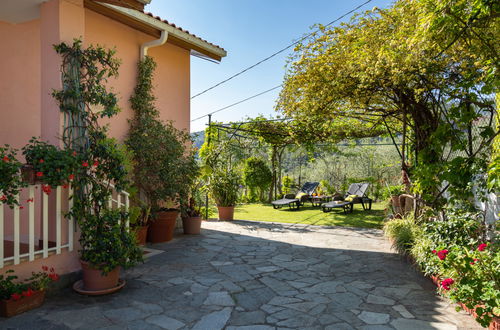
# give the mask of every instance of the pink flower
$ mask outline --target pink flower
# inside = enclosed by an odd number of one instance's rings
[[[438,256],[440,260],[444,260],[449,252],[449,251],[445,249],[437,252],[437,256]]]
[[[476,258],[473,258],[475,259],[471,262],[469,263],[472,265],[473,265],[480,260]]]
[[[22,296],[17,293],[13,293],[12,295],[11,293],[11,298],[15,301],[16,301],[22,298]]]
[[[477,249],[477,250],[482,251],[483,251],[487,248],[487,244],[483,243],[479,245]]]
[[[435,249],[433,250],[432,251],[433,254],[437,254],[437,252]]]
[[[446,278],[448,279],[444,279],[441,283],[441,287],[445,290],[450,290],[450,284],[451,286],[454,282],[455,281],[451,278]]]

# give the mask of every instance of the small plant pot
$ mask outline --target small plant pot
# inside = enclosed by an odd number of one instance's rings
[[[84,261],[80,260],[82,267],[84,288],[88,291],[100,291],[109,289],[117,287],[119,279],[120,271],[119,266],[105,275],[102,274],[102,270],[96,268],[89,263]]]
[[[182,220],[183,224],[184,234],[192,234],[197,235],[201,233],[201,221],[202,223],[201,217],[197,216],[199,217],[191,217],[183,218]]]
[[[12,299],[0,301],[0,316],[5,317],[11,317],[25,312],[32,309],[40,307],[43,303],[45,298],[45,290],[41,290],[39,291],[34,291],[32,295],[28,297],[23,297],[16,301]]]
[[[147,236],[149,225],[145,226],[141,226],[134,228],[135,232],[136,238],[138,245],[144,246],[146,243]]]
[[[220,220],[222,220],[229,221],[234,219],[234,211],[235,207],[233,206],[224,206],[226,207],[220,206],[216,206],[218,207],[219,219]]]
[[[158,213],[156,218],[150,225],[148,231],[148,241],[152,243],[160,243],[169,241],[173,239],[175,228],[176,220],[179,213],[178,211],[164,211]]]
[[[41,183],[41,181],[37,179],[33,165],[28,164],[24,164],[21,168],[21,175],[23,182],[24,182],[30,185],[33,185]]]

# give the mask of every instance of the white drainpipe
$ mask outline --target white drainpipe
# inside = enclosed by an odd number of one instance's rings
[[[152,47],[156,47],[165,44],[168,38],[168,32],[164,30],[162,30],[160,38],[158,39],[147,42],[141,45],[140,54],[140,56],[141,60],[145,60],[144,59],[147,54],[148,49]]]

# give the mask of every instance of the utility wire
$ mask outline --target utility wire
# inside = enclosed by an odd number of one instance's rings
[[[256,63],[250,66],[235,74],[220,82],[198,93],[190,98],[193,99],[221,85],[246,72],[268,60],[285,51],[313,35],[321,29],[316,29],[316,30],[304,36],[291,44]],[[325,25],[325,27],[329,26],[342,19],[346,16],[354,12],[365,5],[371,2],[373,0],[368,0],[346,13]]]
[[[201,119],[209,115],[212,115],[216,113],[232,107],[242,103],[259,96],[274,90],[278,88],[282,87],[282,84],[279,85],[265,91],[259,93],[244,99],[232,104],[216,110],[208,114],[206,114],[204,115],[191,120],[191,122]]]

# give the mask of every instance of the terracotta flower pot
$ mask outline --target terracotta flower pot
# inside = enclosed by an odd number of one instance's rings
[[[102,270],[97,269],[91,265],[87,262],[80,260],[82,267],[84,287],[86,291],[99,291],[108,289],[116,287],[118,284],[120,272],[119,266],[105,275],[102,275]]]
[[[233,206],[228,206],[224,207],[222,206],[218,206],[219,220],[233,220],[234,216],[234,211],[235,207]]]
[[[150,225],[148,231],[148,240],[152,243],[157,243],[166,242],[172,240],[175,229],[176,220],[179,213],[178,211],[164,211],[158,213],[156,218]]]
[[[135,228],[135,233],[138,245],[140,245],[142,246],[146,244],[146,241],[148,230],[149,225],[145,225],[147,226],[140,226]]]
[[[27,297],[23,297],[18,300],[8,299],[10,300],[0,300],[0,316],[5,317],[9,317],[20,314],[27,311],[38,307],[42,305],[44,301],[45,297],[45,290],[39,291],[33,291],[32,295]]]
[[[184,234],[200,234],[201,230],[201,223],[202,221],[200,216],[196,216],[198,217],[191,217],[183,218],[182,220],[183,224]]]
[[[28,164],[24,164],[21,168],[21,175],[23,182],[24,182],[30,185],[34,185],[42,182],[36,177],[35,171],[33,165]]]

